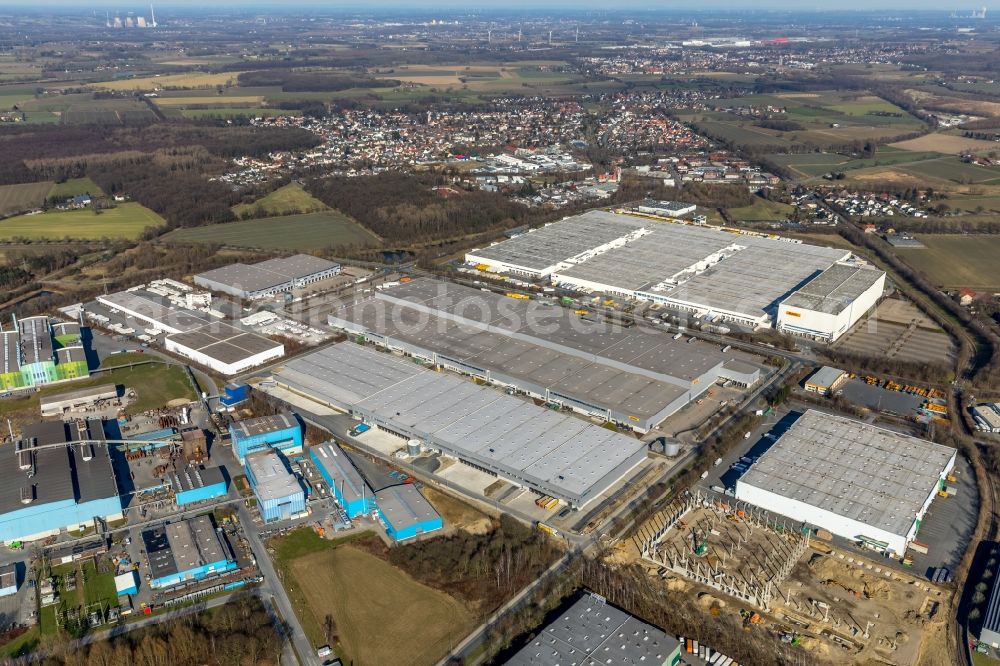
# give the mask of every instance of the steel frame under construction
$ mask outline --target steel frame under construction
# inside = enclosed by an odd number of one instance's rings
[[[653,518],[655,530],[640,535],[639,549],[643,559],[676,574],[768,611],[779,589],[810,545],[810,531],[752,505],[700,490],[673,501]],[[670,538],[672,530],[689,529],[691,533],[691,547],[687,549],[678,548],[678,538]],[[700,507],[709,512],[691,525],[683,518]],[[755,531],[763,531],[770,553],[759,537],[751,539]],[[726,563],[736,561],[739,567],[734,571],[727,571]],[[709,544],[709,535],[714,536],[715,544]]]

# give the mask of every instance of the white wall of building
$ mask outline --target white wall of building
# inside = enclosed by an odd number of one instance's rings
[[[180,344],[170,338],[166,338],[165,343],[167,351],[173,352],[190,359],[200,364],[210,368],[224,375],[234,375],[264,364],[272,360],[282,357],[284,353],[284,345],[278,344],[273,348],[257,354],[232,363],[224,363],[203,353]]]
[[[908,534],[895,534],[790,498],[785,497],[748,484],[742,481],[737,481],[736,498],[745,501],[771,512],[809,523],[839,536],[852,540],[861,535],[869,538],[888,543],[891,550],[900,555],[905,551]]]
[[[779,330],[801,335],[807,335],[832,341],[840,337],[875,305],[883,294],[885,282],[885,273],[877,281],[837,315],[796,307],[790,307],[784,303],[779,304],[778,323]]]

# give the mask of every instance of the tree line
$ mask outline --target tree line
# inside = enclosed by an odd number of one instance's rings
[[[372,176],[319,178],[308,181],[306,189],[319,200],[357,220],[381,237],[389,247],[436,241],[446,238],[477,233],[495,227],[510,228],[530,221],[531,213],[528,208],[497,193],[459,190],[459,194],[446,197],[434,191],[435,186],[449,184],[446,177],[426,174],[414,175],[396,172],[388,172]]]
[[[278,664],[284,643],[281,629],[275,627],[262,603],[254,596],[243,596],[213,610],[169,620],[84,646],[78,646],[64,640],[54,643],[49,656],[39,660],[42,666],[196,666],[265,665]]]

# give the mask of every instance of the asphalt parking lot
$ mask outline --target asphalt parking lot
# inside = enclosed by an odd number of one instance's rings
[[[900,391],[887,390],[878,386],[870,385],[860,379],[856,378],[845,381],[839,390],[844,398],[855,404],[877,411],[896,414],[903,416],[912,416],[917,414],[925,399],[920,396],[907,394]]]

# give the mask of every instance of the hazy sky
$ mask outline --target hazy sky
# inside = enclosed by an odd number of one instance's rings
[[[688,0],[558,0],[437,0],[296,0],[213,0],[209,5],[212,9],[262,7],[305,7],[335,10],[339,8],[355,10],[360,8],[370,10],[401,8],[431,11],[438,9],[481,10],[547,9],[596,10],[613,11],[617,9],[651,9],[695,12],[699,9],[733,9],[745,11],[782,9],[831,11],[867,9],[965,11],[978,8],[983,0],[874,0],[756,0],[699,0],[695,3]],[[36,9],[42,7],[74,8],[84,10],[104,9],[123,11],[148,6],[148,0],[0,0],[0,8],[28,7]],[[207,7],[205,0],[161,0],[153,4],[166,10],[172,7]]]

